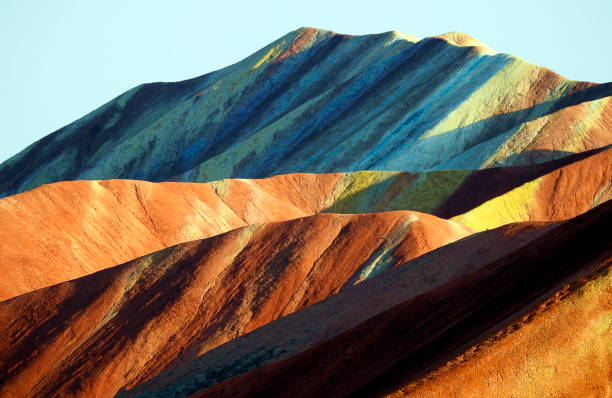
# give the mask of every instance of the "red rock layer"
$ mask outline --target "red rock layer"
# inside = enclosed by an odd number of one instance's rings
[[[388,393],[412,396],[544,396],[552,392],[559,396],[605,396],[609,394],[612,364],[610,341],[610,266],[612,262],[612,242],[602,233],[612,221],[612,203],[608,203],[552,229],[526,246],[475,271],[397,305],[317,346],[292,357],[232,378],[197,393],[196,397],[223,396],[283,396],[302,397],[325,396],[378,396]],[[454,359],[455,366],[451,363],[437,375],[429,372]],[[539,347],[537,342],[546,341],[546,333],[552,338],[545,347]],[[554,369],[545,369],[548,363],[554,363]],[[583,303],[591,306],[578,311]],[[583,355],[561,356],[571,352]],[[510,381],[502,379],[504,375],[511,375]],[[476,348],[464,352],[476,342]],[[493,342],[488,347],[480,342]],[[546,388],[556,386],[552,391]]]
[[[70,396],[111,397],[121,388],[132,387],[164,370],[171,364],[193,358],[227,341],[251,331],[277,318],[313,304],[366,277],[410,260],[426,252],[470,234],[467,229],[429,215],[412,212],[391,212],[360,215],[323,214],[280,223],[253,225],[204,240],[185,243],[82,278],[35,291],[0,303],[0,362],[4,371],[0,376],[0,395],[7,397]]]
[[[546,116],[539,120],[543,125],[539,133],[535,136],[527,147],[528,151],[543,153],[556,150],[562,148],[566,151],[575,153],[590,150],[594,148],[602,147],[610,144],[610,131],[612,131],[612,102],[609,97],[598,100],[583,102],[566,108],[562,111]]]
[[[535,193],[535,203],[531,211],[533,219],[560,220],[570,218],[583,213],[607,201],[612,199],[612,148],[611,148],[556,170],[542,177]]]
[[[385,272],[354,287],[346,289],[319,304],[287,316],[193,359],[188,359],[149,381],[128,392],[126,396],[171,396],[178,392],[185,395],[247,371],[289,357],[332,338],[392,307],[476,270],[483,266],[525,246],[554,226],[549,224],[521,224],[506,225],[498,229],[476,234],[423,255],[402,266]]]

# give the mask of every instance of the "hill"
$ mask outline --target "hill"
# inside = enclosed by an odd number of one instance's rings
[[[0,302],[0,358],[4,371],[0,376],[0,395],[7,397],[30,396],[113,396],[120,388],[133,386],[155,375],[177,361],[194,357],[234,338],[249,332],[281,316],[300,310],[364,280],[400,265],[422,254],[471,234],[470,230],[426,214],[410,211],[359,215],[324,214],[278,223],[252,225],[204,240],[195,241],[168,248],[125,264]]]

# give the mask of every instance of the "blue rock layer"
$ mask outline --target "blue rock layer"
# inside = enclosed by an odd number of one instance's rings
[[[48,183],[62,180],[124,178],[160,181],[168,179],[199,182],[228,178],[254,178],[293,172],[326,172],[368,170],[420,171],[446,169],[476,169],[494,166],[540,163],[611,143],[612,84],[597,85],[572,81],[513,56],[498,54],[465,35],[455,33],[420,40],[395,32],[362,36],[349,36],[304,27],[290,33],[238,63],[194,79],[176,83],[154,83],[137,86],[80,119],[38,141],[0,166],[0,197],[20,192]]]

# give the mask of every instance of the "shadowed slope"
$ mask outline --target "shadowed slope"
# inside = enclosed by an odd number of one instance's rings
[[[406,390],[407,395],[416,396],[542,396],[555,392],[562,396],[605,396],[610,387],[612,349],[610,329],[610,266],[612,262],[612,242],[601,233],[612,221],[612,203],[608,203],[550,230],[529,244],[448,283],[402,302],[319,345],[283,361],[277,362],[227,380],[199,393],[195,397],[224,396],[287,396],[302,397],[325,396],[379,396],[436,368],[473,344],[481,342],[508,326],[490,340],[457,358],[454,365]],[[348,294],[348,290],[321,305]],[[283,320],[269,325],[269,331]],[[550,342],[546,340],[545,334],[552,334]],[[364,284],[352,290],[362,289],[369,285]]]
[[[609,148],[605,147],[589,151],[575,154],[557,160],[535,165],[498,167],[482,170],[442,170],[417,173],[369,171],[347,173],[341,178],[334,189],[334,198],[326,212],[341,213],[353,213],[407,209],[429,213],[444,218],[457,216],[525,184],[549,174],[556,176],[553,172],[563,167],[579,168],[584,172],[591,167],[594,175],[585,181],[585,186],[574,185],[575,192],[583,192],[572,213],[568,206],[563,215],[538,214],[538,217],[526,218],[507,217],[507,221],[498,224],[521,221],[555,221],[575,216],[608,199],[605,190],[595,198],[587,193],[605,186],[607,180],[612,179],[608,165],[608,155],[593,157],[603,151],[612,152]],[[568,166],[582,160],[581,165]],[[499,219],[503,221],[504,215],[500,214]]]
[[[414,174],[390,172],[359,172],[346,174],[336,186],[334,200],[326,211],[343,213],[405,209],[417,210],[453,220],[476,230],[492,229],[508,223],[526,221],[560,221],[577,216],[612,198],[612,148],[606,147],[568,156],[564,158],[536,165],[499,167],[484,170],[464,171],[441,170]]]
[[[470,231],[451,222],[417,212],[390,212],[364,215],[341,215],[325,214],[279,223],[253,225],[204,240],[185,243],[85,277],[29,293],[0,303],[0,395],[6,397],[37,396],[88,396],[111,397],[122,387],[131,387],[157,374],[179,358],[181,362],[199,355],[231,339],[251,331],[279,317],[301,309],[326,298],[342,289],[410,260],[426,252],[468,235]]]
[[[612,278],[609,266],[600,274],[585,272],[582,279],[573,278],[572,282],[555,291],[551,291],[538,306],[489,338],[478,342],[435,371],[414,382],[408,383],[387,395],[389,397],[458,397],[492,396],[501,398],[558,396],[579,397],[606,397],[610,394],[612,375],[612,304],[610,300],[612,293]]]
[[[490,229],[507,223],[521,221],[558,221],[574,217],[587,211],[602,203],[612,199],[612,149],[608,149],[574,162],[528,182],[501,195],[493,198],[461,215],[452,218],[452,220],[477,230]],[[458,204],[458,199],[451,196],[449,201],[454,199]]]
[[[544,233],[547,229],[545,224],[535,225],[520,224],[505,226],[496,230],[474,235],[424,255],[400,267],[391,270],[331,297],[323,302],[288,316],[227,343],[201,356],[172,368],[132,391],[127,391],[126,396],[181,397],[255,368],[289,357],[332,338],[337,335],[402,302],[476,270],[484,265],[518,249]]]
[[[511,190],[554,171],[560,168],[589,157],[608,149],[608,147],[604,147],[593,150],[575,154],[556,160],[532,166],[515,166],[497,167],[473,171],[461,181],[460,185],[453,187],[454,191],[446,198],[444,202],[432,211],[437,217],[448,218],[460,215],[488,201],[504,194]]]
[[[75,122],[38,141],[0,166],[0,195],[5,196],[59,180],[124,178],[160,181],[175,178],[185,181],[209,181],[232,177],[265,177],[281,173],[383,170],[475,169],[497,165],[538,163],[571,153],[611,144],[612,85],[575,82],[514,57],[493,52],[465,34],[456,33],[420,40],[395,32],[354,37],[305,27],[291,32],[235,65],[184,82],[147,84],[132,89]],[[532,153],[547,153],[544,158],[534,157]]]

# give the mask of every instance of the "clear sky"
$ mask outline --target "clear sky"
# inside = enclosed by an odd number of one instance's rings
[[[350,34],[364,34],[398,30],[421,38],[456,30],[469,34],[497,51],[517,55],[530,62],[546,66],[571,79],[599,82],[612,81],[612,0],[567,1],[563,0],[459,1],[312,0],[308,1],[231,1],[83,0],[0,0],[0,161],[7,159],[35,141],[82,116],[130,88],[144,82],[181,80],[201,75],[236,62],[281,36],[302,26],[317,27]]]

